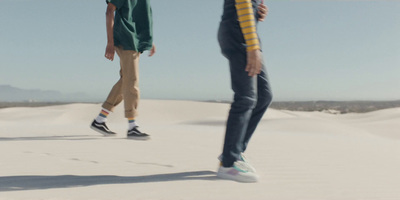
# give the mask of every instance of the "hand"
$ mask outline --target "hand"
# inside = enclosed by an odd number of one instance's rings
[[[262,2],[258,7],[258,13],[260,17],[258,20],[259,21],[264,21],[265,19],[268,14],[268,7]]]
[[[111,61],[113,61],[115,53],[115,49],[114,44],[110,43],[108,43],[106,47],[105,56],[105,57]]]
[[[156,52],[156,48],[154,44],[153,45],[150,51],[149,56],[149,57],[153,56]]]
[[[261,53],[259,49],[255,50],[254,50],[247,52],[247,65],[245,71],[249,73],[247,74],[250,76],[254,76],[261,73],[262,63],[262,58]]]

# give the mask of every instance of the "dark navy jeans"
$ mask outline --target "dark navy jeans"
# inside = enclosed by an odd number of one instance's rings
[[[247,54],[242,32],[237,21],[222,21],[219,28],[218,37],[222,53],[229,61],[232,89],[234,93],[234,100],[231,106],[228,117],[225,137],[223,151],[223,158],[222,162],[224,167],[231,167],[235,161],[239,159],[240,154],[245,151],[250,140],[258,124],[272,101],[272,94],[265,66],[263,65],[261,72],[259,75],[252,77],[248,76],[248,72],[245,71],[247,63]]]

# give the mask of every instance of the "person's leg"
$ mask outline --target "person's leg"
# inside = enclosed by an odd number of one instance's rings
[[[123,98],[122,93],[122,82],[121,77],[116,84],[113,87],[108,96],[106,100],[102,105],[102,109],[99,114],[92,123],[91,126],[92,129],[102,134],[107,136],[116,134],[117,133],[113,132],[107,127],[106,122],[108,114],[113,111],[116,106],[121,102]]]
[[[137,110],[140,96],[139,85],[139,61],[140,53],[135,51],[129,50],[124,50],[121,48],[115,48],[120,58],[121,65],[122,83],[122,93],[124,101],[125,116],[128,120],[129,124],[127,133],[127,137],[130,139],[146,140],[149,139],[149,135],[138,130],[138,127],[135,122],[135,118],[137,115]]]
[[[122,76],[118,81],[113,87],[110,92],[106,100],[103,104],[102,107],[110,111],[113,111],[116,106],[123,100],[122,89]]]
[[[258,124],[262,118],[265,112],[269,106],[272,100],[272,93],[267,73],[265,66],[264,65],[261,72],[257,77],[257,102],[256,106],[253,110],[248,126],[246,132],[243,142],[242,149],[243,147],[242,152],[244,152],[247,148],[247,146]]]
[[[232,103],[228,118],[224,143],[222,163],[224,167],[231,167],[234,162],[238,160],[243,148],[242,146],[250,118],[251,118],[252,112],[256,104],[257,95],[256,86],[256,82],[257,78],[248,76],[248,74],[245,70],[247,62],[247,57],[245,52],[238,52],[226,56],[229,60],[231,76],[232,88],[234,92],[234,102]]]
[[[230,21],[222,21],[218,33],[218,39],[222,53],[229,61],[231,76],[232,88],[235,94],[234,101],[231,106],[228,119],[223,149],[223,154],[219,158],[221,162],[221,166],[218,168],[217,177],[242,182],[258,182],[258,177],[248,164],[241,160],[240,159],[241,150],[243,149],[242,145],[244,137],[252,111],[256,103],[256,77],[249,77],[245,69],[247,62],[247,56],[246,49],[244,45],[243,37],[240,33],[239,25]]]
[[[124,50],[120,47],[116,47],[116,50],[120,58],[121,68],[121,92],[124,101],[125,115],[126,118],[135,118],[137,114],[137,110],[139,99],[139,58],[140,54],[138,52],[130,50]]]

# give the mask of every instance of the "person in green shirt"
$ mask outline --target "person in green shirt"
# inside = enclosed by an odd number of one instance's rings
[[[106,124],[108,114],[112,112],[119,103],[124,100],[125,117],[128,119],[128,125],[127,138],[145,140],[149,139],[149,135],[138,130],[138,126],[136,122],[137,110],[140,94],[138,85],[139,77],[139,58],[142,52],[149,50],[149,56],[153,56],[156,51],[155,45],[153,44],[152,13],[150,4],[150,0],[106,0],[107,5],[106,14],[107,44],[104,56],[112,62],[116,51],[120,59],[120,80],[114,85],[102,107],[100,114],[94,120],[91,125],[92,129],[106,136],[111,136],[116,134],[109,129]]]

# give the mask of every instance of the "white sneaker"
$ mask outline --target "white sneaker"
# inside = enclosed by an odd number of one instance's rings
[[[256,173],[256,169],[252,166],[248,160],[244,155],[245,154],[241,153],[238,161],[243,161],[250,172]],[[222,161],[223,155],[221,154],[218,158],[218,159],[220,162],[220,166],[222,166]]]
[[[217,173],[217,177],[224,179],[232,180],[240,182],[250,183],[254,182],[258,182],[258,175],[254,172],[249,171],[249,170],[246,164],[242,161],[236,161],[233,165],[232,167],[222,167],[224,166],[219,167],[219,169]]]

